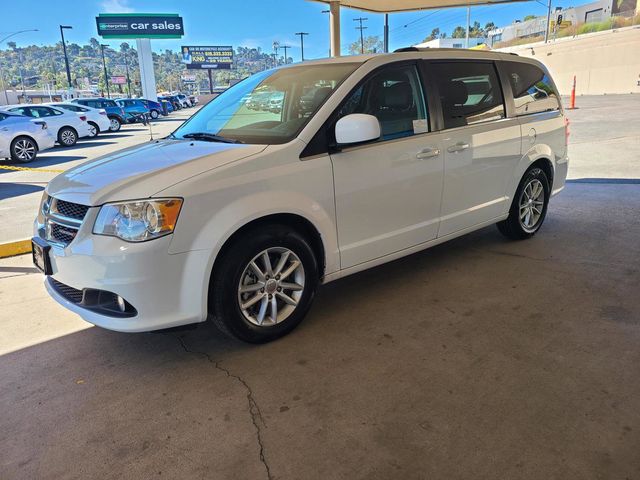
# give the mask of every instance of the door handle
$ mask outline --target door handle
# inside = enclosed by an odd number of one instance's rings
[[[439,149],[431,148],[426,148],[416,154],[416,158],[419,159],[424,159],[429,158],[436,157],[441,154]]]
[[[469,143],[459,142],[454,145],[447,147],[447,151],[451,153],[460,152],[469,148]]]

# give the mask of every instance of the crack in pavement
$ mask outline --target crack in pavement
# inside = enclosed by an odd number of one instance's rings
[[[234,379],[243,385],[247,392],[247,398],[249,406],[249,411],[253,425],[256,431],[256,436],[259,447],[259,454],[260,460],[264,466],[266,471],[268,480],[273,480],[270,468],[266,460],[264,444],[262,438],[262,431],[259,424],[260,422],[266,429],[266,423],[263,417],[259,406],[254,398],[252,389],[242,377],[232,373],[226,368],[221,366],[218,361],[214,360],[208,353],[189,349],[182,337],[170,336],[178,340],[185,352],[202,356],[218,370],[222,371],[226,376]]]

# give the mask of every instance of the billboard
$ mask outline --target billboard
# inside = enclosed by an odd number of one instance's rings
[[[118,85],[122,85],[126,84],[126,78],[127,77],[118,75],[119,76],[111,76],[111,78],[110,80],[112,84]]]
[[[181,60],[185,64],[187,69],[231,69],[233,62],[233,48],[230,46],[181,46]]]
[[[97,30],[99,35],[106,39],[139,38],[181,38],[184,34],[183,19],[177,14],[101,14],[96,18]]]
[[[182,74],[181,78],[184,83],[195,83],[196,81],[196,75],[186,74]]]

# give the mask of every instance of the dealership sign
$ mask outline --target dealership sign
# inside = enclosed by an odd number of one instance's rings
[[[120,85],[124,85],[126,82],[126,77],[124,76],[111,76],[111,83],[113,84]]]
[[[182,81],[185,83],[195,83],[196,81],[196,75],[184,74],[181,77]]]
[[[187,69],[231,69],[233,62],[233,48],[230,46],[183,46],[181,49],[181,60],[185,64]]]
[[[147,38],[151,39],[156,38],[181,38],[184,34],[183,19],[177,14],[100,14],[96,19],[98,34],[104,38]]]

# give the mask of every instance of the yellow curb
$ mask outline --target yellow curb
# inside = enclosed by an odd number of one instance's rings
[[[0,165],[0,169],[4,170],[21,171],[37,171],[41,172],[60,173],[64,172],[66,170],[54,169],[35,168],[23,167],[1,166]]]
[[[27,239],[28,240],[22,240],[6,243],[0,243],[0,258],[10,257],[25,254],[31,252],[31,240]]]

